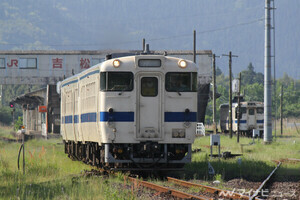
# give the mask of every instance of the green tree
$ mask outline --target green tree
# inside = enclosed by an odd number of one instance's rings
[[[283,88],[283,116],[286,117],[299,117],[300,109],[300,80],[295,80],[290,77],[286,74],[284,74],[282,79],[277,80],[276,89],[276,95],[273,100],[273,104],[274,103],[276,102],[277,106],[277,117],[279,117],[280,109],[280,103],[281,85]]]
[[[276,85],[276,97],[272,89],[272,104],[273,108],[272,111],[275,116],[275,101],[277,105],[277,114],[280,110],[280,98],[279,96],[282,84],[284,89],[283,108],[283,113],[284,117],[299,117],[300,109],[300,80],[295,80],[289,76],[285,73],[282,78],[277,80]],[[246,70],[242,71],[242,86],[241,91],[245,90],[245,100],[250,101],[264,101],[264,75],[259,72],[255,72],[252,63],[250,63]],[[229,77],[224,75],[220,70],[216,78],[217,90],[221,97],[216,100],[216,111],[217,109],[216,117],[219,121],[219,106],[224,103],[229,103]],[[212,101],[210,101],[207,108],[206,119],[212,122]],[[279,114],[276,115],[279,117]]]
[[[218,67],[216,69],[216,76],[220,76],[222,73],[221,69]]]
[[[12,110],[8,107],[1,107],[0,110],[0,123],[1,123],[5,125],[9,125],[11,124],[13,120],[12,117],[12,112],[11,114]]]
[[[240,73],[242,73],[242,85],[246,85],[256,83],[264,84],[264,75],[262,73],[258,72],[258,73],[254,71],[254,67],[252,63],[250,62],[246,70],[244,70]]]
[[[9,102],[13,100],[16,97],[25,93],[39,89],[44,86],[36,85],[3,85],[3,91],[2,104],[3,106],[0,110],[0,122],[7,125],[10,125],[12,122],[11,108],[9,108]],[[22,109],[20,105],[16,104],[15,107],[15,114],[14,112],[15,119],[18,119],[19,116],[22,116]]]
[[[246,68],[248,69],[241,72],[242,78],[242,83],[243,85],[252,84],[254,83],[254,79],[256,78],[254,78],[256,74],[254,71],[254,67],[253,67],[252,63],[249,63],[248,67]]]
[[[262,84],[258,83],[252,83],[254,84],[250,84],[243,87],[244,90],[245,88],[245,100],[250,101],[258,101],[263,102],[264,100],[264,86]]]

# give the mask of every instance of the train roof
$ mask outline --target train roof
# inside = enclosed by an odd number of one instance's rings
[[[85,70],[62,81],[61,82],[61,87],[63,87],[66,85],[71,84],[78,81],[75,80],[81,79],[89,75],[91,75],[95,73],[99,73],[100,71],[100,69],[104,69],[109,66],[110,68],[111,66],[113,64],[108,61],[112,61],[116,59],[123,60],[129,60],[133,58],[139,57],[141,58],[145,57],[154,58],[165,58],[175,61],[183,59],[181,58],[173,57],[161,55],[145,54],[147,55],[133,55],[115,58],[109,59],[95,65]],[[198,70],[197,65],[191,61],[189,60],[184,60],[191,66],[195,66],[191,68],[196,68],[193,70]],[[128,68],[125,70],[128,71]],[[119,70],[122,71],[124,70]]]
[[[220,108],[229,108],[229,104],[227,103],[223,104],[222,105],[221,103]]]

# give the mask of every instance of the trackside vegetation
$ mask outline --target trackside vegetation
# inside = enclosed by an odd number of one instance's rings
[[[110,176],[105,175],[99,176],[90,176],[86,175],[85,171],[90,171],[95,168],[78,161],[73,161],[64,154],[64,148],[61,139],[37,140],[30,140],[25,143],[25,156],[26,160],[25,175],[23,175],[22,168],[22,164],[20,170],[17,169],[17,159],[20,143],[0,141],[0,199],[151,199],[151,195],[146,195],[148,190],[134,190],[130,182],[124,182],[124,175]],[[242,137],[238,145],[234,136],[231,140],[227,135],[221,135],[221,152],[230,151],[233,153],[243,153],[243,156],[229,159],[210,159],[209,154],[209,136],[201,137],[196,138],[193,148],[201,149],[201,151],[193,154],[192,159],[192,163],[185,165],[185,172],[179,172],[173,175],[188,180],[198,180],[209,183],[214,180],[218,180],[222,183],[232,179],[244,179],[250,181],[263,181],[274,168],[277,164],[272,160],[281,160],[287,158],[293,158],[300,159],[300,136],[295,129],[287,129],[282,137],[277,137],[276,141],[269,145],[264,145],[262,140],[255,139],[255,144],[249,145],[252,141],[252,139]],[[278,181],[300,181],[300,162],[284,162],[274,178]],[[8,136],[13,127],[0,127],[0,136]],[[208,162],[210,162],[215,171],[215,175],[208,175]],[[172,187],[172,184],[153,179],[153,181]],[[246,144],[242,149],[240,144]],[[237,162],[240,157],[241,162]]]
[[[300,80],[291,78],[285,72],[282,77],[276,80],[276,95],[274,95],[274,88],[272,88],[272,115],[275,116],[275,106],[276,104],[277,115],[277,119],[279,118],[280,108],[280,99],[281,87],[283,87],[283,118],[295,118],[299,117],[300,109],[300,104],[299,100],[300,92]],[[248,66],[245,70],[241,71],[242,80],[241,85],[241,91],[246,101],[257,101],[264,102],[264,76],[261,72],[256,72],[254,66],[250,62]],[[217,122],[219,119],[219,106],[224,103],[229,103],[229,76],[224,74],[218,67],[216,73],[216,79],[217,91],[221,96],[216,100],[217,108]],[[210,101],[207,106],[205,120],[206,118],[206,124],[212,123],[212,101]],[[233,79],[240,77],[237,73],[235,76],[233,74]]]

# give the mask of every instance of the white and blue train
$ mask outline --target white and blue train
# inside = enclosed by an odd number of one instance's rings
[[[262,102],[252,101],[248,101],[244,102],[241,102],[240,105],[241,105],[240,110],[241,115],[240,116],[240,126],[239,128],[242,134],[246,136],[252,136],[252,132],[254,128],[255,129],[258,130],[261,137],[262,138],[264,126],[263,128],[264,122],[264,106]],[[229,130],[229,104],[224,104],[220,105],[220,123],[221,131],[224,132],[228,132]],[[232,130],[237,133],[238,123],[238,103],[233,103],[232,106]]]
[[[65,80],[60,83],[61,101],[61,132],[65,146],[65,152],[71,157],[97,166],[113,168],[129,169],[178,168],[191,161],[191,146],[194,141],[197,118],[197,65],[191,61],[160,55],[136,55],[107,60]]]

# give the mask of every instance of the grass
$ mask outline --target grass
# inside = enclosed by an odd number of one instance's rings
[[[73,161],[64,154],[64,148],[60,139],[53,139],[49,140],[31,140],[25,143],[25,157],[26,161],[25,172],[23,176],[22,167],[22,158],[21,161],[21,170],[17,170],[17,156],[20,145],[19,143],[8,143],[0,141],[0,199],[134,199],[136,195],[129,190],[124,190],[122,176],[112,177],[86,177],[82,176],[84,170],[90,170],[94,168],[78,161]]]
[[[8,143],[0,140],[0,199],[141,199],[146,197],[140,194],[144,191],[136,191],[131,188],[130,183],[124,184],[123,175],[119,174],[114,177],[95,176],[89,177],[82,176],[84,170],[90,170],[94,168],[78,161],[73,161],[64,154],[64,149],[61,139],[52,139],[50,140],[30,140],[25,143],[26,166],[25,176],[22,172],[22,165],[20,170],[17,169],[17,156],[20,145],[19,143]],[[276,165],[272,160],[279,160],[285,158],[295,158],[300,159],[300,135],[294,130],[286,131],[283,136],[278,138],[271,144],[267,145],[263,144],[263,140],[255,140],[255,144],[243,147],[243,156],[241,156],[241,164],[238,163],[238,158],[234,158],[225,160],[209,159],[209,136],[196,138],[193,148],[201,148],[201,151],[192,155],[192,163],[185,165],[185,172],[181,172],[176,175],[189,180],[198,181],[200,180],[209,183],[213,180],[218,180],[222,183],[218,187],[222,188],[223,182],[235,178],[240,178],[252,181],[263,181]],[[300,163],[290,163],[286,162],[281,166],[276,174],[276,180],[289,180],[300,181]],[[221,152],[230,151],[233,153],[242,153],[241,144],[249,144],[253,140],[246,138],[240,138],[240,144],[236,143],[236,136],[231,139],[227,136],[221,135]],[[7,127],[0,127],[0,136],[6,136],[10,134],[11,129]],[[213,176],[208,175],[208,161],[214,167],[216,174]],[[159,184],[168,186],[168,183],[154,179],[153,181]],[[194,193],[196,190],[192,188],[188,192]]]
[[[211,149],[207,148],[210,143],[210,136],[196,138],[193,148],[201,148],[202,151],[193,155],[191,164],[186,165],[186,169],[187,173],[183,175],[189,179],[194,179],[213,180],[213,177],[208,174],[208,162],[210,162],[216,173],[221,175],[223,180],[229,180],[235,178],[241,178],[253,181],[263,181],[276,166],[275,160],[280,160],[286,158],[295,158],[300,159],[300,135],[294,130],[287,130],[283,136],[277,137],[271,144],[265,145],[262,139],[256,139],[254,145],[245,145],[242,148],[240,144],[248,144],[252,143],[252,139],[241,137],[239,145],[235,136],[231,139],[225,135],[221,135],[221,152],[229,151],[234,154],[238,154],[243,153],[243,156],[226,160],[222,159],[220,161],[216,158],[210,159],[209,155]],[[283,162],[276,175],[276,180],[287,180],[300,181],[300,163]],[[214,147],[214,153],[218,153],[216,147]],[[240,165],[238,161],[239,157],[241,161]]]
[[[13,128],[9,126],[1,126],[0,124],[0,137],[7,137],[5,138],[16,139],[9,133],[14,130],[13,129]]]

